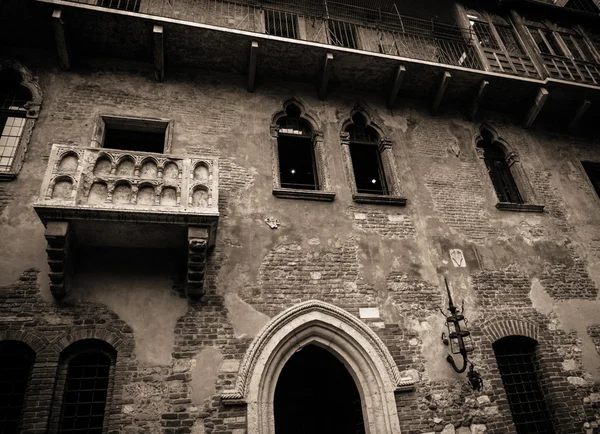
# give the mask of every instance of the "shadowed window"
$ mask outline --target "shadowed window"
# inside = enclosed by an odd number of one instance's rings
[[[499,201],[502,202],[522,204],[523,200],[512,174],[504,151],[497,143],[493,143],[491,138],[488,132],[484,131],[482,140],[476,145],[484,150],[484,160]]]
[[[319,190],[319,182],[317,173],[314,149],[314,144],[312,136],[313,133],[309,123],[300,117],[301,112],[299,108],[291,103],[286,110],[286,116],[282,118],[278,121],[278,136],[277,138],[281,187],[285,188],[315,190]]]
[[[366,119],[361,113],[357,113],[352,117],[353,123],[345,129],[349,133],[350,145],[350,151],[354,173],[357,190],[358,193],[376,194],[383,195],[388,194],[387,186],[379,149],[379,136],[375,130],[371,127],[366,125]]]
[[[553,434],[554,430],[539,382],[535,357],[536,343],[533,339],[521,336],[511,336],[496,341],[493,346],[498,366],[509,403],[512,415],[518,434],[542,433]]]
[[[11,69],[0,70],[0,172],[7,172],[12,169],[25,124],[25,118],[27,111],[24,105],[32,99],[31,93],[24,87],[20,85],[22,78],[18,72]]]
[[[68,349],[63,375],[65,384],[62,399],[62,407],[60,412],[59,433],[72,433],[101,434],[103,429],[107,403],[111,381],[111,370],[114,364],[114,350],[102,341],[90,340],[78,342]]]
[[[0,433],[14,433],[19,432],[22,419],[23,405],[31,370],[35,357],[35,353],[26,345],[20,342],[12,341],[0,341]]]
[[[289,359],[282,370],[277,383],[274,400],[275,426],[276,434],[365,434],[365,429],[360,396],[354,380],[342,362],[330,352],[315,345],[308,345],[297,352]]]
[[[600,164],[592,162],[587,161],[583,161],[582,164],[589,179],[593,186],[597,194],[600,198]]]

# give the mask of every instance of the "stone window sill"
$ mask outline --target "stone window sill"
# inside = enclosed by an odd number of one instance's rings
[[[335,199],[336,192],[317,190],[290,189],[288,188],[274,188],[272,192],[275,197],[289,199],[294,199],[309,200],[331,202]]]
[[[0,181],[11,181],[15,179],[16,177],[16,173],[12,172],[0,172]]]
[[[544,205],[524,204],[512,203],[500,202],[496,204],[496,208],[502,211],[530,212],[538,213],[542,213],[544,210]]]
[[[407,202],[407,199],[399,196],[387,195],[368,194],[362,193],[354,193],[352,197],[354,202],[360,203],[371,204],[377,204],[397,206],[405,206]]]

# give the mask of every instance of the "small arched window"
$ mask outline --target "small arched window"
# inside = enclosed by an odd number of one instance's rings
[[[358,112],[353,115],[351,124],[347,126],[345,131],[349,134],[350,153],[352,162],[357,193],[384,195],[388,194],[388,188],[381,156],[379,148],[380,143],[380,139],[379,135],[374,128],[368,125],[366,117],[362,113]]]
[[[282,117],[277,121],[278,131],[277,139],[280,181],[282,188],[313,190],[319,190],[319,180],[316,164],[312,128],[306,120],[300,117],[301,109],[293,103],[288,105],[285,112],[286,116]]]
[[[60,379],[64,381],[64,385],[58,432],[63,433],[75,433],[100,434],[104,432],[106,408],[112,387],[112,380],[116,355],[114,349],[109,345],[102,341],[92,339],[77,342],[66,349],[63,353],[63,361]]]
[[[518,434],[539,433],[545,433],[550,434],[555,432],[550,415],[539,380],[538,369],[536,361],[536,341],[530,338],[522,336],[509,336],[496,341],[493,345],[494,352],[513,418]]]
[[[507,156],[501,145],[493,141],[493,136],[486,130],[482,130],[482,138],[477,145],[483,152],[483,156],[487,170],[489,174],[499,201],[507,203],[520,204],[524,203],[522,196],[519,191],[511,170]]]
[[[35,354],[33,350],[23,343],[15,341],[0,341],[0,433],[8,433],[19,432],[22,419],[23,408],[25,396],[32,368],[35,358]]]
[[[20,73],[13,69],[8,68],[0,71],[0,172],[11,172],[13,168],[25,126],[27,110],[25,106],[27,102],[32,101],[32,96],[28,89],[21,85],[22,77]]]

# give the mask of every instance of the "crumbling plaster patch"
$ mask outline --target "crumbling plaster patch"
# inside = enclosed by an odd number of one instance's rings
[[[191,389],[190,397],[193,403],[197,406],[201,406],[205,399],[215,394],[216,390],[216,379],[223,362],[223,356],[219,350],[213,347],[204,347],[195,358],[195,366],[192,368],[190,385]]]
[[[233,327],[236,338],[249,337],[254,337],[263,326],[267,324],[269,320],[268,316],[256,310],[251,306],[240,298],[237,294],[231,293],[225,295],[225,306],[227,309],[227,315],[229,320]]]
[[[581,343],[582,359],[582,365],[586,372],[590,374],[595,383],[600,383],[600,360],[596,351],[595,344],[587,332],[587,327],[597,323],[598,321],[600,309],[600,300],[591,301],[574,299],[557,302],[552,299],[541,284],[535,277],[532,281],[531,291],[529,295],[534,308],[540,313],[546,315],[550,315],[553,311],[557,318],[559,327],[566,333],[575,332]]]

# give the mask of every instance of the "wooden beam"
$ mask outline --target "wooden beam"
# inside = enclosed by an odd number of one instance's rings
[[[255,88],[255,84],[257,64],[257,59],[258,49],[259,45],[257,41],[252,40],[250,48],[249,66],[248,73],[248,92],[253,92]]]
[[[473,101],[470,109],[469,116],[470,120],[474,120],[480,106],[483,101],[486,92],[490,82],[486,80],[482,80],[479,87],[478,91]]]
[[[390,110],[392,108],[398,94],[406,73],[406,69],[404,65],[400,64],[395,72],[387,102],[387,106]]]
[[[569,126],[569,131],[572,132],[575,130],[580,121],[589,109],[592,103],[589,99],[584,99],[582,103],[571,121],[570,125]]]
[[[528,112],[524,121],[524,128],[529,128],[533,124],[544,105],[548,97],[549,93],[546,88],[541,87],[538,92],[535,98],[532,106]]]
[[[334,57],[332,53],[326,53],[325,57],[319,85],[318,94],[320,99],[323,100],[325,99],[327,90],[328,83],[332,68],[333,62]]]
[[[435,98],[433,102],[431,111],[434,115],[438,111],[450,81],[451,75],[449,71],[445,71],[442,75],[441,79]]]
[[[59,9],[55,9],[52,14],[52,22],[53,26],[56,45],[57,49],[58,59],[60,68],[67,70],[70,69],[70,59],[69,52],[66,39],[65,30],[65,23],[62,16],[62,11]]]
[[[164,79],[165,66],[164,59],[164,31],[163,26],[159,25],[154,25],[153,29],[154,51],[154,58],[155,76],[156,80],[162,82]]]

